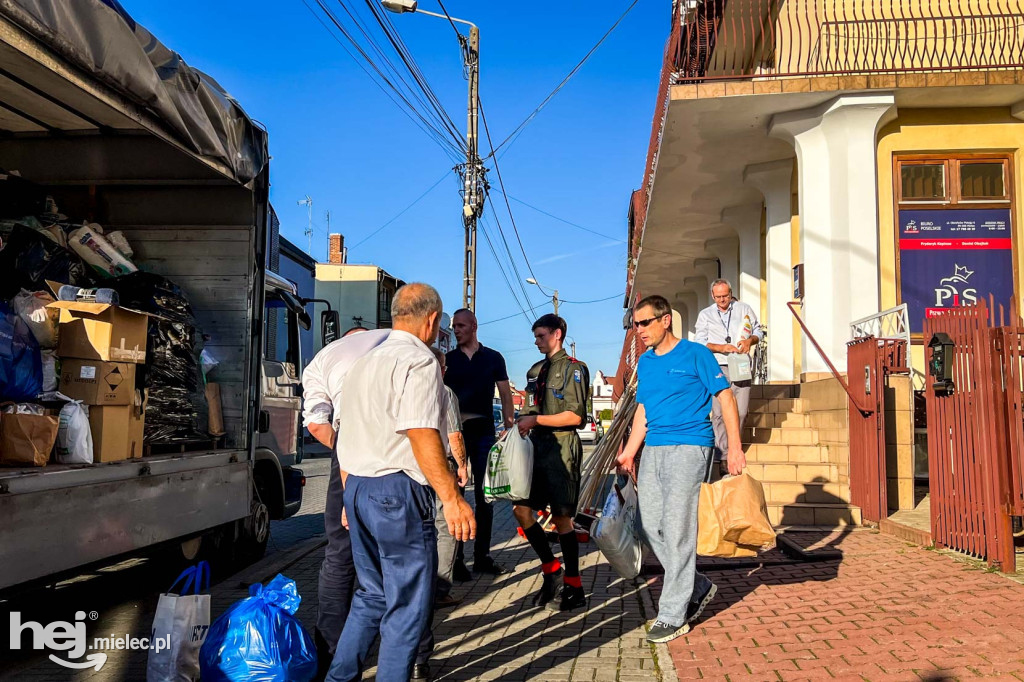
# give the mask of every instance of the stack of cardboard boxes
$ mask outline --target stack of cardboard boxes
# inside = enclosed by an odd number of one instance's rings
[[[60,310],[57,355],[60,360],[60,392],[87,405],[93,441],[93,462],[109,462],[141,457],[143,453],[143,439],[145,412],[145,393],[136,383],[136,366],[145,363],[148,319],[146,314],[107,304],[78,301],[57,301],[49,305]]]

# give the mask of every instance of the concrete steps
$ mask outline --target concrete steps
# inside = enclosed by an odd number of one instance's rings
[[[860,524],[862,520],[860,509],[850,504],[850,491],[845,468],[835,461],[835,453],[830,457],[829,446],[822,444],[822,433],[812,427],[811,411],[816,407],[809,400],[800,397],[800,384],[770,384],[752,387],[750,406],[742,434],[750,474],[763,484],[771,522],[777,525],[833,528]]]

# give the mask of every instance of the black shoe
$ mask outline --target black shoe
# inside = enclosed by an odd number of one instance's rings
[[[691,601],[688,606],[687,613],[687,623],[691,623],[696,621],[717,593],[717,586],[710,582],[708,589],[700,596],[698,601]]]
[[[538,593],[533,597],[533,604],[538,607],[545,606],[555,598],[560,592],[563,586],[563,580],[564,570],[560,568],[557,572],[544,574],[542,587]]]
[[[462,598],[456,597],[450,594],[443,597],[436,598],[434,602],[434,609],[440,609],[457,606],[463,602]]]
[[[481,573],[493,575],[502,575],[508,573],[508,570],[494,561],[491,557],[489,556],[474,560],[473,571],[475,573]]]
[[[557,602],[553,600],[547,603],[546,607],[548,610],[561,612],[573,610],[581,607],[585,607],[587,602],[583,588],[564,585],[561,592],[560,600]]]
[[[463,583],[472,580],[472,575],[468,567],[463,562],[457,562],[454,567],[453,572],[453,578],[456,582]]]
[[[414,665],[411,679],[416,680],[430,680],[430,670],[428,662],[420,664],[418,663]]]
[[[690,628],[689,624],[685,623],[678,626],[665,623],[659,620],[650,629],[647,636],[647,641],[651,643],[665,643],[670,641],[689,632]]]

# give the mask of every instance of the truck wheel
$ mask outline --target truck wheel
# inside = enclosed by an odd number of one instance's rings
[[[238,552],[243,563],[247,565],[256,561],[264,556],[270,535],[270,511],[266,502],[269,498],[270,492],[265,477],[256,477],[249,515],[239,522],[241,525]]]

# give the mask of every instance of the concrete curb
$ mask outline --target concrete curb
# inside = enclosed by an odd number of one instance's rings
[[[678,676],[666,642],[659,644],[650,644],[657,668],[659,679],[663,682],[678,682]],[[649,587],[642,577],[637,576],[634,581],[644,614],[645,620],[650,622],[657,614],[657,608],[653,601]]]
[[[237,573],[224,581],[223,585],[229,589],[240,588],[246,588],[250,585],[258,582],[262,583],[272,578],[277,574],[284,571],[311,553],[320,549],[328,543],[325,535],[318,535],[301,542],[294,546],[265,558]]]

